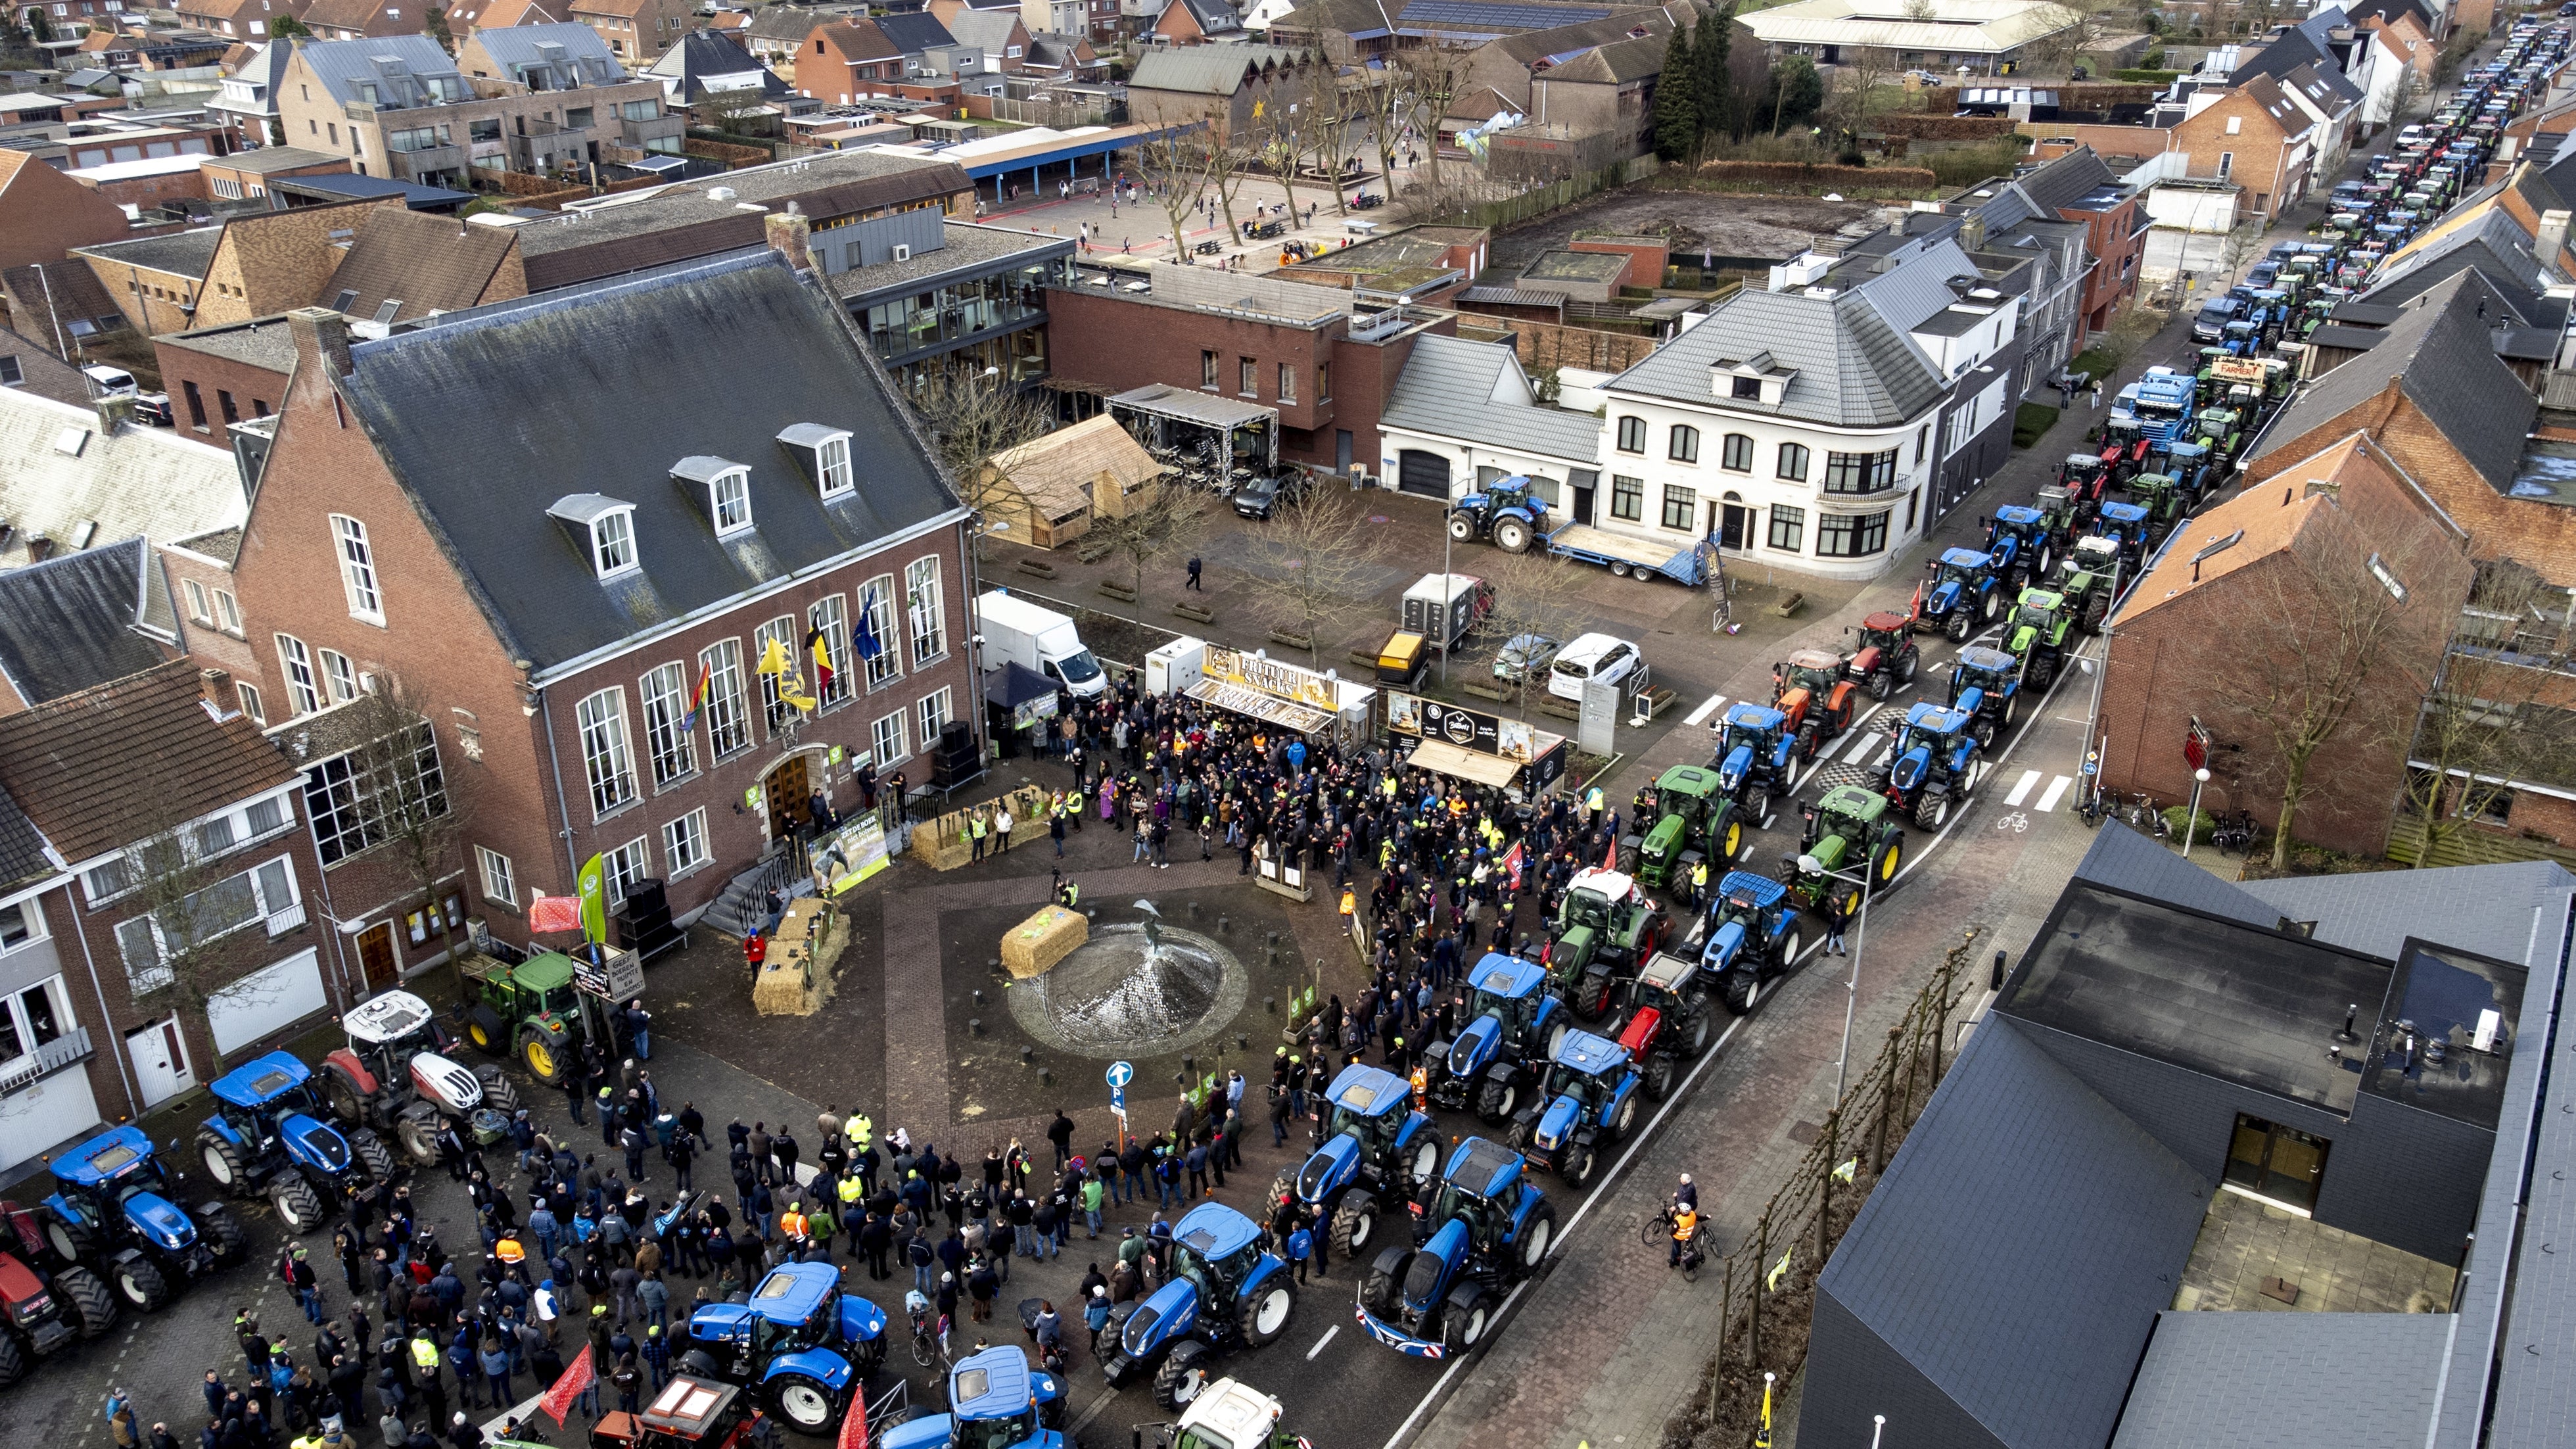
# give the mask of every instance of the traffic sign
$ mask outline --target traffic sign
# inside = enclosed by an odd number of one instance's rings
[[[1123,1086],[1112,1086],[1111,1091],[1111,1109],[1123,1118],[1125,1114],[1125,1094]]]
[[[1123,1092],[1123,1088],[1133,1080],[1134,1069],[1131,1063],[1122,1060],[1112,1062],[1106,1070],[1105,1079],[1108,1085],[1115,1091]]]

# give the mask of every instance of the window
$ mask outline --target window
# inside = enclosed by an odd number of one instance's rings
[[[13,950],[46,933],[38,898],[31,896],[14,903],[0,906],[0,951]]]
[[[213,593],[217,624],[226,632],[239,638],[243,633],[243,625],[236,597],[229,591],[216,589]]]
[[[514,907],[517,903],[514,869],[511,859],[478,845],[476,855],[481,876],[482,893],[487,900]]]
[[[321,699],[307,646],[296,637],[278,633],[276,640],[283,674],[295,714],[316,712],[321,706]]]
[[[1749,473],[1753,468],[1754,446],[1752,438],[1741,433],[1731,433],[1724,436],[1722,466],[1729,470]]]
[[[2221,153],[2219,159],[2218,174],[2221,180],[2229,177],[2232,171],[2233,153]]]
[[[1209,390],[1214,390],[1219,387],[1218,369],[1219,365],[1218,354],[1212,350],[1201,350],[1202,372],[1202,387]]]
[[[780,687],[784,676],[759,672],[759,662],[768,658],[772,641],[778,643],[785,652],[790,673],[802,673],[797,657],[798,632],[791,617],[781,616],[758,626],[753,637],[753,651],[766,722],[773,735],[787,715],[788,707],[783,704]]]
[[[256,722],[264,726],[266,721],[259,690],[251,684],[237,682],[236,688],[241,710]]]
[[[663,831],[667,878],[674,879],[684,876],[705,865],[710,858],[706,812],[701,808],[666,824]]]
[[[675,661],[652,670],[638,681],[645,722],[648,756],[657,790],[695,774],[694,736],[686,726],[688,712],[685,670]]]
[[[0,999],[0,1069],[15,1069],[22,1058],[60,1038],[71,1015],[57,1000],[61,977],[55,976]]]
[[[637,563],[632,526],[631,509],[620,509],[602,515],[591,523],[595,569],[599,577],[607,578],[635,567]]]
[[[900,710],[878,718],[871,729],[876,767],[882,770],[909,755],[906,739],[905,720]]]
[[[1283,362],[1277,365],[1278,389],[1278,401],[1282,403],[1294,403],[1296,399],[1296,385],[1297,369],[1294,364]]]
[[[335,650],[325,649],[318,651],[330,703],[343,703],[355,698],[357,692],[357,680],[353,665],[347,656]]]
[[[705,716],[713,760],[721,761],[750,745],[740,641],[730,638],[719,641],[699,654],[703,701],[697,709]]]
[[[752,522],[747,469],[737,469],[720,474],[709,483],[716,534],[723,536],[749,528]]]
[[[1882,552],[1886,545],[1889,511],[1881,511],[1858,515],[1827,513],[1820,516],[1818,528],[1818,555],[1824,557],[1866,557]]]
[[[1643,479],[1622,475],[1612,475],[1611,514],[1614,518],[1633,521],[1642,520]]]
[[[257,921],[270,920],[272,936],[303,923],[290,859],[283,857],[217,881],[161,909],[120,923],[116,928],[119,950],[133,990],[139,995],[166,987],[176,978],[168,958],[197,948]]]
[[[1898,449],[1871,454],[1829,453],[1823,484],[1824,491],[1829,494],[1864,494],[1884,491],[1895,486],[1899,460]]]
[[[1928,424],[1918,428],[1914,449],[1914,464],[1919,465],[1924,461],[1929,429]]]
[[[192,427],[199,431],[208,431],[207,415],[198,385],[192,381],[182,381],[184,399]]]
[[[88,869],[83,876],[84,889],[93,907],[122,894],[137,884],[137,873],[129,860],[121,855]]]
[[[1736,376],[1731,378],[1730,397],[1735,400],[1759,401],[1761,397],[1761,379],[1756,377]]]
[[[1694,463],[1698,461],[1699,437],[1697,428],[1676,424],[1670,430],[1668,456],[1671,461]]]
[[[618,110],[621,118],[628,121],[650,121],[658,118],[660,113],[659,104],[655,101],[648,99],[622,103]]]
[[[607,896],[612,906],[622,906],[632,886],[649,875],[650,867],[648,845],[645,837],[638,837],[615,850],[603,852],[602,858]]]
[[[0,385],[11,386],[23,385],[23,369],[16,354],[0,355]]]
[[[191,579],[182,581],[183,593],[191,620],[203,624],[212,624],[212,613],[206,590],[200,582]]]
[[[919,737],[926,745],[939,739],[942,730],[950,718],[951,692],[947,686],[919,700],[918,711],[920,728]]]
[[[253,802],[244,813],[244,822],[250,838],[254,839],[266,836],[285,827],[288,822],[284,803],[280,797],[270,797]]]
[[[1768,546],[1775,550],[1794,553],[1803,551],[1804,510],[1800,508],[1775,505],[1769,511]]]
[[[577,130],[593,128],[595,121],[595,107],[567,107],[564,113],[564,127],[568,130]]]
[[[1668,529],[1688,531],[1694,528],[1696,520],[1696,489],[1667,485],[1663,491],[1662,526]]]
[[[865,658],[868,688],[873,689],[890,681],[902,673],[900,642],[895,630],[895,579],[890,575],[883,575],[869,581],[860,591],[861,636],[853,642]]]
[[[811,629],[819,632],[829,669],[829,681],[816,680],[817,699],[826,707],[849,699],[852,693],[847,606],[844,595],[833,594],[826,596],[809,608],[808,618]]]
[[[239,413],[232,394],[224,390],[218,390],[218,402],[221,415],[227,426],[239,422]]]
[[[1247,357],[1238,357],[1238,392],[1244,396],[1257,396],[1257,364],[1254,358]]]
[[[1623,452],[1643,454],[1646,444],[1647,423],[1642,417],[1624,416],[1618,420],[1618,449]]]
[[[908,566],[906,573],[906,608],[912,643],[912,659],[916,668],[945,654],[944,612],[938,560],[933,557],[917,560]]]
[[[198,822],[195,828],[195,851],[200,858],[222,855],[236,844],[234,821],[231,816],[225,815]]]
[[[1776,476],[1785,480],[1804,482],[1807,477],[1809,451],[1804,445],[1783,442],[1778,448]]]
[[[635,800],[637,789],[631,763],[621,688],[609,688],[584,699],[576,709],[584,764],[595,815],[603,817]]]
[[[821,495],[828,499],[849,491],[854,487],[848,437],[827,438],[817,450]]]
[[[448,812],[443,773],[431,728],[425,721],[357,750],[307,768],[303,782],[304,811],[311,822],[320,862],[326,868]]]
[[[1332,397],[1330,373],[1330,363],[1317,363],[1316,370],[1316,397],[1319,402],[1330,401]]]

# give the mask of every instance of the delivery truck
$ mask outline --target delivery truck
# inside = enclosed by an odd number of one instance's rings
[[[995,589],[980,596],[976,602],[977,628],[983,643],[987,670],[1013,661],[1058,682],[1075,697],[1095,697],[1107,689],[1106,674],[1081,640],[1072,617]]]

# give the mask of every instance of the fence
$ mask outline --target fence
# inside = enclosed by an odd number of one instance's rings
[[[1439,214],[1416,214],[1410,218],[1418,223],[1450,223],[1500,229],[1563,207],[1592,194],[1653,176],[1662,164],[1651,155],[1634,158],[1579,177],[1568,178],[1496,200],[1464,203]]]
[[[1978,932],[1972,928],[1946,956],[1895,1026],[1878,1056],[1854,1079],[1792,1175],[1763,1206],[1751,1233],[1734,1253],[1701,1269],[1722,1282],[1716,1345],[1699,1393],[1667,1422],[1663,1449],[1755,1443],[1766,1369],[1787,1385],[1805,1360],[1816,1276],[1947,1069],[1951,1016],[1977,983],[1968,960]]]

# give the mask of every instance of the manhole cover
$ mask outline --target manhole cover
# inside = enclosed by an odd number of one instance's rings
[[[1015,1021],[1036,1040],[1079,1056],[1110,1059],[1183,1051],[1218,1033],[1242,1011],[1249,994],[1248,974],[1232,952],[1198,932],[1160,925],[1152,942],[1142,924],[1095,926],[1091,939],[1044,975],[1014,987],[1007,995]]]

